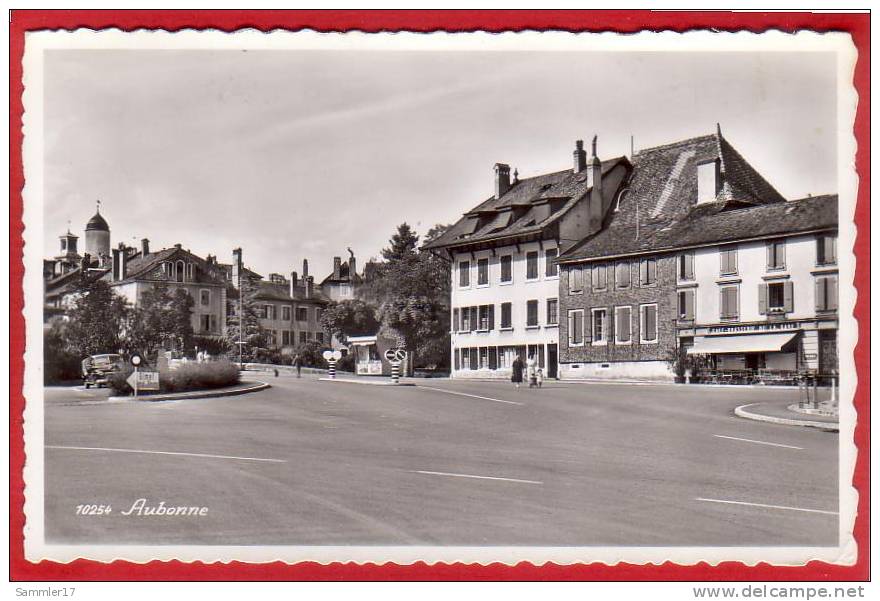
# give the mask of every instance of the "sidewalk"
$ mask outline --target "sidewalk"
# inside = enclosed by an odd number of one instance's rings
[[[775,402],[761,402],[748,404],[740,406],[735,409],[735,414],[742,418],[778,424],[811,427],[832,431],[839,431],[839,421],[837,416],[807,413],[797,410],[798,405],[787,401],[777,401]]]
[[[243,380],[236,385],[222,388],[158,394],[147,394],[141,395],[136,398],[133,396],[112,396],[108,397],[107,401],[112,402],[152,402],[220,397],[236,396],[270,388],[269,384],[264,382],[253,380],[247,381]]]
[[[348,373],[340,374],[337,372],[336,378],[324,377],[320,377],[318,381],[337,382],[342,383],[387,386],[415,386],[416,384],[409,378],[400,378],[399,383],[395,384],[390,377],[382,376],[358,376]]]

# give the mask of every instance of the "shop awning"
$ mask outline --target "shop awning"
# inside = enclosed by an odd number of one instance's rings
[[[757,352],[778,352],[796,337],[797,333],[788,333],[758,334],[719,336],[710,336],[695,339],[694,346],[688,348],[688,354],[723,354]]]

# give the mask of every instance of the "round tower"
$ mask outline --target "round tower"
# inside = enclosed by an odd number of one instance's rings
[[[102,217],[98,208],[97,213],[87,222],[85,230],[85,252],[94,257],[105,257],[110,255],[110,230],[106,220]]]

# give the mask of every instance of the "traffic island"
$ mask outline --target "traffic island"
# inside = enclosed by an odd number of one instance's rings
[[[796,404],[784,401],[777,402],[764,402],[748,404],[737,407],[734,411],[735,415],[742,418],[784,425],[810,427],[835,432],[839,432],[839,418],[829,409],[825,409],[814,412],[807,413]]]
[[[319,381],[335,382],[353,384],[359,384],[385,386],[415,386],[415,384],[408,382],[399,381],[395,383],[392,379],[388,378],[374,376],[364,377],[351,376],[349,377],[334,377],[336,378],[325,377],[319,378]]]
[[[111,402],[128,402],[143,401],[152,402],[221,397],[237,396],[270,388],[270,384],[260,381],[242,381],[235,385],[218,388],[155,394],[143,394],[136,396],[112,396],[107,399]]]

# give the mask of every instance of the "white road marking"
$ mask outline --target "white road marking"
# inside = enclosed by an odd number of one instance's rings
[[[803,450],[803,448],[795,446],[776,443],[755,440],[722,435],[714,434],[713,436],[718,438],[741,441],[771,446],[794,449],[797,450]]]
[[[730,504],[765,508],[786,510],[833,515],[839,515],[838,512],[832,511],[793,507],[756,503],[737,501],[703,498],[696,498],[697,501],[711,502],[725,504]]]
[[[419,388],[447,393],[449,394],[469,397],[496,402],[521,406],[525,404],[523,403],[499,399],[477,395],[449,390],[445,389],[421,385],[418,385]]]
[[[278,459],[230,456],[209,454],[178,452],[144,450],[111,448],[87,447],[46,445],[46,448],[52,449],[71,450],[94,451],[117,452],[128,453],[151,454],[178,456],[240,460],[250,461],[280,463],[285,463],[288,461]]]
[[[520,483],[535,484],[544,484],[538,481],[510,478],[473,475],[430,471],[417,470],[413,472],[428,475],[433,475],[453,477],[490,480],[497,481],[504,481]]]

